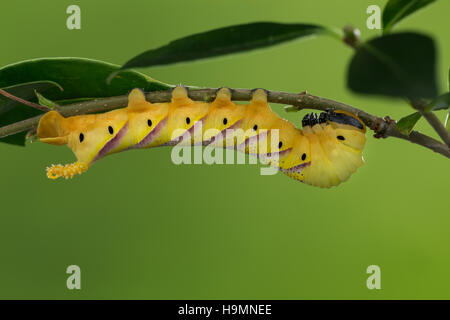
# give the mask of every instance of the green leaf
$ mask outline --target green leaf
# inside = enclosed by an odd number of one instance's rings
[[[0,87],[10,86],[26,82],[45,80],[53,81],[59,83],[64,89],[63,93],[58,90],[50,90],[45,93],[46,97],[53,101],[84,98],[95,98],[108,97],[126,94],[134,88],[141,88],[146,91],[165,90],[170,88],[170,86],[161,82],[156,81],[145,75],[134,71],[128,71],[114,77],[109,85],[106,82],[106,78],[113,72],[119,69],[119,66],[101,61],[81,58],[46,58],[23,61],[15,64],[9,65],[0,69]]]
[[[443,94],[434,99],[425,109],[426,112],[429,112],[433,110],[441,110],[448,109],[450,105],[450,92]]]
[[[406,97],[410,99],[427,98],[433,99],[437,96],[436,65],[436,52],[434,40],[428,36],[421,34],[409,32],[398,33],[377,37],[359,46],[351,61],[348,71],[347,84],[350,89],[358,93],[400,97]]]
[[[34,91],[38,90],[42,92],[52,89],[59,91],[64,91],[59,84],[51,81],[37,81],[35,82],[23,83],[21,84],[7,87],[3,87],[2,89],[13,95],[28,101],[32,100],[36,97]],[[0,95],[0,116],[5,113],[9,111],[15,107],[22,104],[18,102],[2,95]]]
[[[58,106],[56,103],[46,98],[41,94],[35,90],[35,94],[38,100],[38,103],[41,105],[49,108],[52,109]]]
[[[394,25],[406,17],[417,11],[422,8],[436,1],[434,0],[389,0],[384,9],[382,18],[383,24],[383,34],[389,33]]]
[[[230,26],[192,35],[173,41],[166,45],[158,48],[146,51],[133,58],[124,64],[121,69],[127,69],[137,67],[145,67],[171,64],[179,62],[189,61],[240,52],[271,46],[284,42],[308,36],[315,35],[326,32],[331,34],[333,32],[319,25],[303,24],[287,24],[268,22],[259,22],[246,24]]]
[[[397,126],[398,130],[404,134],[409,135],[418,121],[421,117],[420,113],[419,112],[415,112],[411,114],[405,117],[404,117],[397,122]]]
[[[448,92],[439,96],[430,103],[425,109],[425,111],[439,110],[448,109],[450,106],[450,92]],[[450,91],[450,67],[449,69],[448,86],[448,90]]]
[[[16,101],[1,95],[0,96],[0,127],[35,116],[42,112],[29,106],[24,105]],[[15,96],[28,101],[36,101],[36,97],[34,91],[37,90],[44,92],[53,90],[57,91],[61,91],[62,89],[59,84],[51,81],[38,81],[36,82],[31,82],[2,88],[2,89]],[[25,137],[26,133],[23,132],[0,139],[1,142],[24,146],[25,142]]]

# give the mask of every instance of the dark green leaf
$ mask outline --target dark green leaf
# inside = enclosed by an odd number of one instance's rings
[[[385,7],[383,11],[383,15],[382,19],[383,23],[383,33],[385,34],[389,33],[394,24],[398,23],[401,20],[415,12],[420,9],[436,1],[434,0],[389,0]]]
[[[358,93],[400,97],[407,97],[411,99],[424,98],[433,98],[437,97],[436,67],[436,51],[433,39],[425,35],[408,32],[406,33],[397,33],[378,37],[360,45],[352,59],[348,71],[347,84],[350,89]]]
[[[449,92],[439,96],[430,103],[424,110],[428,112],[434,110],[439,110],[448,109],[450,105],[450,92]]]
[[[32,107],[24,105],[16,101],[1,95],[0,96],[0,127],[28,118],[32,117],[41,113],[41,111],[32,108]],[[17,85],[6,87],[2,89],[15,96],[28,101],[37,101],[34,90],[38,90],[41,92],[46,92],[52,90],[61,91],[61,87],[57,83],[49,81],[38,81],[36,82],[25,83]],[[4,142],[17,145],[25,145],[25,133],[19,133],[0,139],[0,142]]]
[[[425,111],[439,110],[448,109],[450,106],[450,92],[445,93],[439,96],[430,103],[425,109]],[[450,70],[449,68],[448,87],[449,92],[450,90]]]
[[[24,83],[21,84],[7,87],[3,87],[2,89],[13,95],[28,101],[32,100],[36,97],[34,91],[37,90],[43,92],[47,91],[51,89],[58,91],[62,91],[62,88],[57,83],[50,81],[38,81],[34,82]],[[7,97],[0,95],[0,117],[5,113],[12,109],[20,103]]]
[[[25,146],[26,132],[21,132],[16,134],[15,134],[2,138],[0,138],[0,142],[14,145],[21,146]]]
[[[32,108],[21,104],[8,112],[4,114],[0,117],[0,127],[19,121],[22,117],[26,118],[30,118],[42,113],[41,111]],[[3,142],[16,145],[23,146],[25,145],[25,138],[26,132],[22,132],[2,138],[0,138],[0,142]]]
[[[404,134],[409,135],[418,121],[421,117],[421,116],[419,112],[415,112],[399,120],[397,124],[397,128]]]
[[[28,60],[7,66],[0,69],[0,87],[4,87],[27,82],[43,80],[50,80],[59,83],[64,89],[63,93],[58,90],[52,90],[46,91],[45,96],[52,101],[56,101],[65,99],[96,98],[115,96],[126,94],[133,88],[141,88],[146,91],[165,90],[171,87],[163,83],[156,81],[145,75],[134,71],[130,71],[124,72],[113,78],[109,85],[106,82],[106,78],[113,72],[119,69],[119,66],[104,62],[89,59],[79,58],[41,58],[43,59]]]
[[[287,41],[330,31],[321,26],[306,24],[287,24],[267,22],[254,23],[230,26],[192,35],[173,41],[166,45],[155,49],[149,50],[137,56],[125,63],[121,69],[127,69],[137,67],[145,67],[170,64],[180,62],[212,57],[266,47],[281,43]]]

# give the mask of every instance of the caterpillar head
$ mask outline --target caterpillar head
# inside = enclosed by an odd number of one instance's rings
[[[365,133],[366,129],[364,123],[356,116],[343,111],[322,113],[320,117],[310,115],[306,116],[303,120],[304,127],[302,131],[305,138],[309,141],[310,147],[310,165],[304,168],[301,173],[303,176],[303,181],[311,185],[328,188],[337,185],[346,180],[364,163],[362,155],[362,151],[365,145],[366,138]]]
[[[160,144],[161,140],[167,140],[167,117],[169,105],[166,103],[153,104],[147,101],[146,101],[144,93],[139,89],[133,89],[128,96],[129,103],[128,101],[127,111],[129,123],[131,143],[134,148],[145,148]]]
[[[49,178],[55,179],[62,176],[66,178],[72,178],[75,174],[79,174],[87,170],[90,165],[97,160],[108,154],[122,150],[127,147],[127,142],[125,138],[127,129],[127,115],[121,110],[117,110],[106,113],[94,115],[83,115],[65,118],[55,111],[51,111],[45,114],[40,120],[37,132],[40,141],[55,145],[67,145],[73,151],[78,161],[69,165],[54,165],[46,170]]]

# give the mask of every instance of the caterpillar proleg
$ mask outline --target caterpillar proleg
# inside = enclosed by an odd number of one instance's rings
[[[256,155],[292,178],[311,185],[328,188],[347,180],[363,163],[362,153],[366,140],[364,123],[354,115],[338,110],[323,112],[318,116],[314,113],[306,115],[302,121],[302,129],[298,128],[272,111],[267,101],[267,92],[262,89],[254,90],[251,102],[245,106],[232,102],[230,89],[222,88],[218,91],[215,99],[212,103],[194,101],[189,98],[187,89],[182,86],[178,86],[173,89],[171,103],[149,103],[140,89],[134,89],[129,93],[127,107],[104,113],[74,116],[65,118],[56,111],[47,112],[40,120],[37,132],[40,141],[56,145],[67,145],[74,153],[77,159],[75,163],[67,165],[53,165],[47,169],[48,178],[54,179],[61,177],[70,178],[87,170],[93,163],[110,154],[126,150],[175,145],[188,139],[190,144],[197,139],[194,132],[195,124],[201,123],[201,144],[224,148],[231,145],[239,151]],[[276,146],[269,145],[263,150],[257,142],[265,135],[268,141],[272,131],[277,130],[279,142]],[[276,153],[277,162],[269,160]]]

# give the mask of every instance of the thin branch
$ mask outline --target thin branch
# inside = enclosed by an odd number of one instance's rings
[[[445,143],[450,147],[450,134],[446,129],[442,123],[433,112],[428,112],[424,110],[420,107],[418,110],[421,115],[425,118],[438,134]]]
[[[375,137],[379,138],[394,137],[409,141],[427,148],[450,158],[450,150],[448,146],[430,137],[415,131],[412,131],[409,136],[402,134],[398,129],[394,121],[388,118],[383,119],[346,104],[309,94],[305,92],[299,93],[291,93],[271,91],[268,96],[269,102],[294,106],[289,108],[291,110],[312,109],[321,110],[337,109],[347,111],[359,117],[369,128],[375,132]],[[63,106],[59,111],[64,116],[69,116],[90,113],[102,112],[124,107],[127,103],[127,96],[112,97],[100,99]],[[32,130],[36,130],[41,115],[33,118],[25,120],[0,128],[0,138],[23,131]],[[212,101],[215,97],[217,89],[213,88],[200,89],[192,88],[189,91],[189,95],[193,100],[202,101]],[[168,102],[171,98],[171,90],[150,92],[146,94],[147,100],[151,102]],[[232,89],[232,100],[237,101],[249,101],[252,97],[252,90],[246,89]]]
[[[2,89],[0,89],[0,94],[12,100],[14,100],[20,103],[31,107],[45,112],[49,111],[50,109],[44,106],[30,102],[19,97],[13,95]]]

